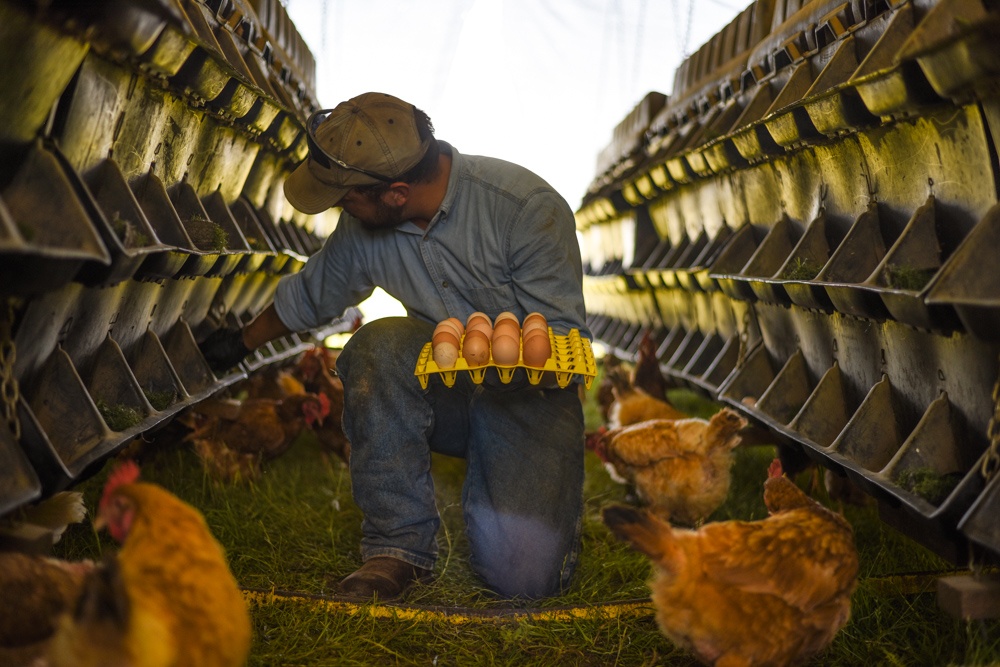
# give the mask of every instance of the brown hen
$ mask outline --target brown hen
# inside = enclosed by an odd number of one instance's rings
[[[302,383],[296,376],[293,369],[273,365],[257,370],[244,381],[234,386],[233,395],[249,398],[263,398],[280,400],[294,394],[305,393]]]
[[[346,464],[350,460],[350,443],[342,428],[342,420],[344,401],[344,389],[342,381],[335,374],[336,354],[324,346],[317,346],[305,352],[296,367],[295,374],[302,382],[305,390],[326,396],[330,402],[329,415],[313,428],[325,455],[332,454],[338,457]]]
[[[617,481],[634,485],[637,495],[656,512],[676,523],[694,525],[704,520],[723,503],[728,495],[734,448],[740,443],[739,431],[747,421],[734,411],[724,408],[707,420],[695,418],[677,419],[654,419],[607,431],[595,447],[595,452],[604,460],[609,471]]]
[[[303,353],[293,370],[293,375],[301,381],[306,391],[314,393],[335,393],[344,391],[342,385],[335,373],[337,354],[329,348],[317,345]]]
[[[138,654],[145,649],[138,633],[133,631],[130,641],[129,625],[132,620],[132,608],[122,579],[121,568],[114,553],[108,553],[101,564],[88,573],[77,601],[61,621],[59,630],[48,651],[54,666],[93,667],[131,667],[160,665],[164,663],[157,653],[148,654],[148,659]],[[161,628],[161,633],[141,639],[150,642],[158,639],[169,640]]]
[[[193,430],[183,438],[191,443],[209,474],[217,480],[254,479],[259,473],[259,465],[284,453],[302,431],[322,422],[329,412],[329,403],[325,396],[307,393],[287,397],[283,399],[250,398],[240,401],[233,399],[208,399],[189,409],[179,420]]]
[[[0,664],[10,666],[36,664],[46,653],[48,644],[56,628],[60,616],[74,607],[88,573],[95,567],[92,561],[71,562],[13,551],[2,551],[0,555],[0,597],[5,601],[0,618]]]
[[[652,395],[646,390],[635,385],[633,377],[626,372],[621,371],[612,375],[611,380],[613,384],[613,400],[608,410],[608,427],[614,429],[653,419],[682,419],[688,416],[677,409],[664,398]]]
[[[633,375],[632,385],[643,390],[651,396],[666,401],[668,384],[662,372],[657,354],[657,347],[651,331],[647,329],[644,333],[639,345]]]
[[[603,509],[604,522],[619,537],[650,558],[656,572],[650,586],[659,627],[671,641],[694,654],[702,663],[719,667],[761,667],[799,664],[826,648],[850,617],[850,598],[855,588],[859,566],[852,529],[843,517],[812,500],[781,472],[780,462],[774,460],[764,487],[764,501],[772,515],[760,521],[726,521],[707,524],[696,530],[674,528],[645,510],[616,505]]]
[[[110,474],[100,501],[95,528],[107,527],[110,535],[123,544],[114,562],[102,564],[102,570],[90,581],[73,614],[64,615],[51,644],[50,661],[51,667],[238,667],[245,664],[251,645],[251,625],[247,605],[231,572],[224,551],[213,536],[200,512],[158,485],[138,481],[139,468],[133,462],[126,462]]]

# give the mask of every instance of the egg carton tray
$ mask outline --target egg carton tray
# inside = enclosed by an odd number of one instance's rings
[[[538,385],[546,372],[554,373],[558,387],[565,388],[575,376],[582,376],[586,388],[590,388],[597,371],[590,340],[580,335],[578,329],[571,329],[568,335],[554,335],[550,327],[548,331],[552,353],[542,366],[529,366],[523,363],[523,340],[517,364],[501,365],[493,361],[492,352],[488,362],[479,366],[470,366],[464,358],[459,356],[454,366],[446,369],[439,367],[433,359],[431,342],[426,343],[419,355],[415,371],[422,388],[426,389],[431,374],[438,374],[447,387],[453,387],[459,372],[468,372],[474,384],[482,384],[488,369],[495,368],[502,383],[510,383],[517,368],[525,368],[530,385]],[[459,349],[465,343],[463,334]]]

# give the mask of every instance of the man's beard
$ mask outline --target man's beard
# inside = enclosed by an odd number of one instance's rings
[[[376,209],[373,218],[369,220],[361,220],[362,224],[369,229],[376,230],[393,228],[405,221],[402,214],[402,207],[396,207],[386,204],[380,197],[375,200]]]

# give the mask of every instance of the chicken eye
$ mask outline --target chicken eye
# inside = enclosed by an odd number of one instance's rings
[[[113,506],[115,510],[119,515],[123,514],[128,511],[132,507],[131,503],[128,498],[123,497],[119,496],[114,498]]]

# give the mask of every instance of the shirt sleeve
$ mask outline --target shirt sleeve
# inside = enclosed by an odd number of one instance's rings
[[[374,286],[365,268],[354,251],[355,235],[351,229],[351,219],[343,212],[335,229],[318,252],[310,257],[299,272],[281,278],[277,286],[274,299],[275,310],[280,319],[289,329],[299,332],[322,326],[339,317],[350,307],[358,304],[372,294]]]
[[[552,190],[544,189],[532,194],[512,228],[509,256],[511,274],[518,299],[527,312],[538,311],[545,315],[554,333],[564,335],[575,327],[583,337],[592,338],[586,323],[586,315],[582,287],[582,263],[574,216],[565,200]]]

